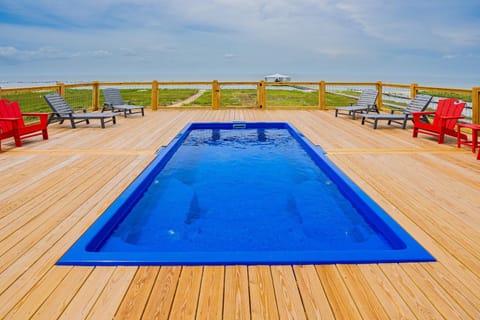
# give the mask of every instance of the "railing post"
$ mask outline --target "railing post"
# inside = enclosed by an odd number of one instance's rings
[[[63,82],[57,82],[57,93],[63,97],[65,97],[65,86]]]
[[[214,80],[212,83],[212,109],[219,109],[220,107],[220,86],[218,80]]]
[[[322,110],[326,110],[326,85],[324,80],[321,80],[319,83],[319,109]]]
[[[157,80],[153,80],[152,83],[151,102],[151,109],[155,111],[158,109],[158,82]]]
[[[417,93],[418,89],[418,84],[416,83],[411,83],[410,86],[410,98],[412,101],[415,97]]]
[[[377,102],[377,106],[379,110],[382,110],[383,108],[383,86],[381,81],[377,81],[376,84],[376,89],[378,93]]]
[[[262,108],[265,109],[267,108],[266,101],[266,95],[265,82],[266,81],[262,80],[261,81],[257,83],[257,106],[255,107],[262,109]]]
[[[93,81],[92,86],[92,107],[95,111],[99,109],[99,81]]]
[[[475,124],[480,124],[480,87],[476,87],[472,88],[472,123]]]

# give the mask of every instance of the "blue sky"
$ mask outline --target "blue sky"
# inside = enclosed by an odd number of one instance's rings
[[[404,83],[416,82],[426,85],[446,85],[462,87],[480,86],[480,0],[408,0],[396,1],[374,0],[204,0],[200,1],[186,0],[163,1],[153,0],[89,0],[77,1],[25,0],[0,0],[0,81],[21,79],[38,80],[52,79],[61,81],[76,80],[209,80],[260,80],[264,75],[277,72],[291,75],[293,80],[360,81],[378,81]]]

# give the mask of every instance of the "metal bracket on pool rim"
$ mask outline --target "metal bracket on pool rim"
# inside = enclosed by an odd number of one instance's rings
[[[247,125],[246,124],[245,122],[235,121],[233,121],[232,128],[235,129],[245,129]]]

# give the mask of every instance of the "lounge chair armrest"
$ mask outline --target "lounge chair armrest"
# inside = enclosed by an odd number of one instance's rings
[[[84,113],[88,112],[87,111],[86,108],[82,107],[74,107],[70,108],[74,111],[74,113],[78,111],[80,111]]]

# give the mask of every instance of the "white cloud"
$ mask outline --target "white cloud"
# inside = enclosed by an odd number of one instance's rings
[[[34,61],[38,70],[48,70],[48,65],[40,62],[62,60],[69,61],[67,67],[82,70],[86,68],[128,68],[132,70],[185,72],[198,71],[233,73],[254,70],[262,74],[266,72],[261,69],[294,73],[298,70],[335,74],[346,67],[352,73],[370,69],[395,70],[395,65],[405,73],[420,66],[425,73],[440,70],[446,63],[461,63],[460,57],[467,57],[470,61],[479,56],[480,30],[478,16],[466,19],[463,15],[476,5],[473,1],[444,0],[436,3],[414,0],[395,1],[373,0],[194,0],[159,1],[155,0],[84,0],[72,9],[71,3],[46,0],[26,1],[2,0],[2,11],[13,15],[16,19],[2,19],[0,39],[0,68],[9,67],[9,61],[16,61],[15,69],[32,67]],[[236,62],[223,64],[221,69],[216,60]],[[470,73],[472,68],[464,67]]]

